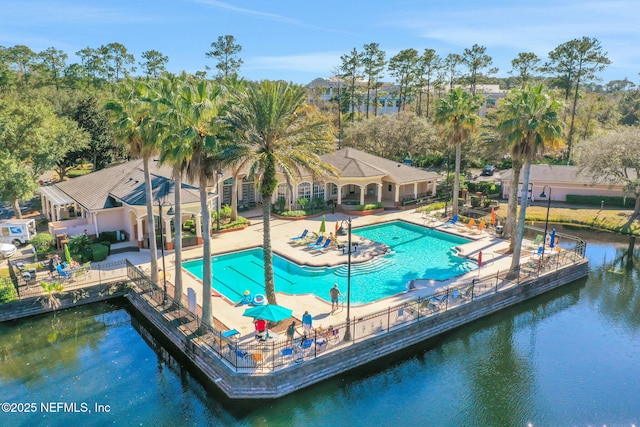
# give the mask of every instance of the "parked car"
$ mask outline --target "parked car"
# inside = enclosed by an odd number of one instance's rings
[[[9,258],[14,255],[17,251],[17,247],[15,245],[7,243],[0,243],[0,255],[4,258]]]
[[[486,165],[488,166],[484,166],[484,167],[481,174],[483,176],[491,176],[493,175],[495,171],[495,167],[490,165]]]

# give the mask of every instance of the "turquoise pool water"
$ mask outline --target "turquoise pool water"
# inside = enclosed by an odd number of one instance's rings
[[[405,291],[408,281],[415,278],[446,280],[477,268],[475,263],[456,256],[452,248],[470,240],[400,221],[353,229],[351,233],[390,246],[393,252],[363,264],[352,263],[351,274],[351,302],[357,304],[369,303]],[[213,273],[213,288],[234,302],[241,302],[245,289],[253,294],[264,294],[263,250],[257,248],[214,257],[212,261]],[[338,267],[324,268],[301,266],[274,254],[275,291],[291,294],[314,294],[328,301],[330,288],[336,282],[344,295],[347,288],[347,263]],[[202,259],[182,263],[185,269],[202,280]]]

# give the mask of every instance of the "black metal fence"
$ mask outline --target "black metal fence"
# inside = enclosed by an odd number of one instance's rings
[[[204,325],[200,320],[199,307],[193,312],[183,305],[183,301],[176,301],[168,295],[164,295],[162,288],[153,282],[146,274],[133,264],[127,263],[127,275],[141,292],[141,296],[167,320],[192,339],[198,339],[198,344],[204,344],[206,352],[210,352],[212,357],[219,357],[228,362],[231,368],[239,372],[272,371],[285,368],[342,348],[354,343],[387,333],[391,330],[413,322],[417,322],[446,311],[455,309],[508,287],[518,286],[526,280],[559,270],[565,266],[582,262],[586,243],[574,238],[572,247],[522,264],[516,271],[498,271],[494,274],[475,278],[465,283],[449,287],[442,291],[428,296],[420,296],[414,299],[365,316],[358,317],[320,329],[313,330],[309,336],[297,334],[292,340],[283,333],[278,334],[271,332],[260,337],[238,339],[240,335],[222,328]],[[350,341],[345,341],[346,328],[350,328]]]

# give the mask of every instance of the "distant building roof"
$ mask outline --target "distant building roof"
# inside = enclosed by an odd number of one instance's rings
[[[391,160],[380,157],[349,147],[337,150],[335,153],[321,156],[322,160],[332,165],[337,168],[342,178],[353,178],[380,177],[387,176],[396,183],[400,184],[428,180],[436,180],[439,176],[435,173],[426,171]]]

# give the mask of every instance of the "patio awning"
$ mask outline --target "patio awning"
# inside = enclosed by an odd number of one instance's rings
[[[44,186],[39,188],[39,192],[50,201],[52,205],[57,206],[61,206],[75,203],[75,201],[66,194],[54,186]]]

